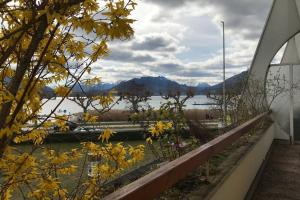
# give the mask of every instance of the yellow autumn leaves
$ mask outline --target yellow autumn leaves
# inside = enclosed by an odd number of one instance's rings
[[[82,156],[82,152],[76,149],[72,149],[70,152],[57,152],[52,149],[44,148],[38,150],[42,152],[38,160],[33,154],[37,149],[33,149],[31,152],[25,153],[19,153],[15,148],[8,148],[6,153],[0,160],[0,164],[2,175],[1,195],[5,192],[7,198],[11,197],[10,194],[11,191],[16,191],[16,188],[22,187],[24,190],[24,183],[30,186],[31,190],[24,194],[27,198],[48,199],[53,195],[55,196],[64,194],[65,198],[67,194],[67,190],[63,188],[61,181],[59,179],[60,175],[67,175],[74,173],[78,167],[70,163],[73,161],[77,160]],[[35,184],[30,184],[33,180]]]
[[[89,198],[99,194],[101,183],[110,178],[119,174],[120,172],[136,163],[144,158],[144,146],[142,145],[124,147],[123,143],[118,143],[114,145],[110,143],[104,145],[91,142],[82,143],[82,147],[78,149],[73,149],[67,152],[62,152],[46,147],[47,146],[25,153],[18,153],[18,150],[14,148],[8,148],[6,154],[0,160],[0,166],[2,174],[1,185],[0,189],[7,199],[14,197],[10,194],[17,188],[26,188],[26,184],[29,184],[31,189],[31,190],[23,194],[28,198],[45,199],[53,199],[49,197],[59,197],[56,195],[60,195],[60,199],[68,199],[75,194],[76,199],[89,199]],[[99,159],[94,168],[90,178],[82,180],[80,193],[76,194],[70,193],[63,185],[63,181],[62,177],[71,176],[69,177],[75,180],[79,179],[78,168],[84,167],[74,163],[76,163],[87,155],[96,155]],[[41,153],[38,159],[33,155],[39,151]],[[35,184],[31,184],[32,180]]]
[[[57,95],[63,97],[68,96],[69,92],[70,92],[70,88],[63,86],[58,86],[60,87],[56,87],[54,90]]]
[[[91,58],[94,62],[95,61],[101,57],[108,55],[108,48],[106,42],[102,41],[98,44],[96,44],[92,46],[93,53],[92,53]]]
[[[25,197],[31,199],[90,199],[98,197],[99,185],[99,180],[93,179],[83,180],[81,191],[76,194],[72,194],[63,186],[62,182],[66,176],[73,177],[79,167],[79,162],[83,155],[92,152],[101,155],[102,159],[99,165],[99,179],[104,179],[115,175],[133,163],[142,159],[144,150],[143,146],[131,147],[125,147],[122,143],[114,145],[108,142],[113,132],[105,129],[100,138],[105,144],[98,144],[92,143],[86,144],[80,149],[74,149],[67,152],[58,152],[53,149],[42,144],[50,129],[56,126],[62,131],[68,131],[66,116],[45,116],[42,121],[39,117],[40,111],[46,100],[42,98],[42,92],[45,86],[60,85],[54,89],[57,96],[66,97],[71,91],[72,86],[82,78],[86,72],[91,73],[93,63],[108,54],[107,43],[114,39],[127,39],[133,36],[132,24],[134,20],[129,17],[135,5],[134,1],[103,1],[90,0],[76,1],[60,0],[38,1],[31,3],[27,0],[7,1],[0,1],[0,19],[3,25],[0,31],[0,114],[1,118],[0,123],[0,170],[1,178],[0,190],[2,199],[13,199],[15,194],[21,189],[25,188],[23,192]],[[26,152],[21,152],[9,145],[13,143],[33,142],[32,151]],[[109,95],[94,97],[100,104],[107,106],[112,103],[113,97]],[[96,118],[90,115],[84,115],[85,121],[95,122]],[[28,127],[33,124],[37,127]],[[79,30],[84,34],[79,34]]]
[[[32,141],[35,145],[42,144],[47,135],[46,131],[43,129],[37,129],[30,131],[28,134],[18,135],[15,137],[13,141],[16,143],[20,143],[30,141]]]
[[[143,159],[144,157],[144,145],[138,145],[134,147],[133,146],[125,147],[121,142],[114,145],[110,143],[103,145],[105,146],[90,142],[84,143],[83,144],[84,149],[88,151],[90,155],[95,155],[100,158],[99,162],[93,171],[93,176],[103,179],[116,175],[123,170],[129,167],[133,164]]]
[[[157,122],[153,125],[150,126],[149,131],[151,135],[151,137],[148,137],[146,140],[146,141],[148,144],[152,144],[153,142],[151,138],[152,137],[158,137],[162,135],[164,133],[172,129],[173,127],[173,126],[172,122],[169,122],[159,121]]]
[[[105,140],[105,142],[109,142],[108,141],[113,134],[114,132],[113,131],[109,129],[105,129],[99,137],[98,139],[101,139],[103,143]]]
[[[151,136],[158,136],[165,132],[166,131],[171,129],[173,125],[172,124],[171,122],[166,122],[160,121],[158,122],[154,125],[149,128],[149,132],[153,135]]]

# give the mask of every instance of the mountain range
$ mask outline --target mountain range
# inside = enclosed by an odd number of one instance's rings
[[[128,92],[146,90],[152,94],[152,95],[156,95],[165,94],[171,90],[179,91],[184,94],[188,89],[192,89],[195,93],[197,95],[209,93],[221,93],[223,86],[223,82],[214,85],[210,85],[207,83],[200,82],[195,86],[189,86],[185,84],[181,84],[175,81],[166,78],[162,76],[155,77],[147,76],[146,77],[134,78],[127,81],[123,81],[117,84],[111,83],[102,83],[90,86],[81,85],[81,86],[85,92],[91,92],[95,93],[102,92],[107,92],[113,89],[120,93],[124,93]],[[233,90],[240,91],[242,86],[243,81],[247,78],[247,70],[229,78],[225,82],[226,88],[235,89]],[[72,93],[73,95],[82,93],[80,86],[78,84],[73,87]],[[52,88],[47,87],[43,90],[42,94],[54,94]]]
[[[123,81],[117,85],[111,88],[116,90],[121,93],[146,89],[152,93],[152,95],[157,95],[164,94],[171,90],[175,90],[179,91],[183,93],[187,91],[190,87],[197,95],[209,93],[221,93],[223,88],[223,82],[211,86],[207,83],[200,83],[196,86],[189,86],[185,84],[181,84],[175,81],[173,81],[161,76],[157,77],[147,77],[135,78],[127,81]],[[231,90],[240,91],[244,81],[245,81],[248,73],[246,70],[225,80],[226,88],[230,88]]]
[[[229,78],[225,80],[225,85],[227,89],[230,88],[230,89],[235,91],[239,91],[241,92],[243,84],[246,80],[247,79],[248,71],[244,71],[240,73]],[[208,91],[212,93],[221,93],[221,92],[223,88],[223,82],[222,82],[215,85],[208,87],[207,90]]]

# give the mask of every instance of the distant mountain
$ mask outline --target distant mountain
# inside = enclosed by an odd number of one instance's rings
[[[101,83],[96,85],[95,84],[94,89],[95,89],[99,90],[104,91],[110,90],[118,84],[110,83]]]
[[[207,83],[202,82],[204,83],[199,83],[196,87],[200,89],[202,89],[210,87],[211,86]]]
[[[77,84],[73,87],[72,92],[73,96],[75,94],[82,93],[82,90],[86,92],[103,92],[111,90],[115,85],[116,87],[116,84],[108,83],[98,83],[100,84],[92,85],[84,85],[80,84],[82,85]]]
[[[40,92],[42,98],[51,98],[57,95],[55,94],[54,90],[50,87],[46,86],[41,90],[41,94]]]
[[[194,88],[196,95],[198,95],[205,94],[209,87],[212,87],[207,83],[199,83],[198,85],[194,87]]]
[[[113,88],[119,91],[117,92],[123,93],[135,91],[137,92],[142,90],[150,92],[153,95],[160,95],[161,93],[165,94],[169,92],[170,90],[173,91],[179,91],[183,93],[187,91],[190,87],[184,84],[180,84],[175,81],[173,81],[161,76],[157,76],[159,77],[147,77],[135,78],[127,81],[123,81]]]
[[[225,86],[228,90],[229,89],[237,91],[241,91],[242,89],[243,84],[247,77],[248,73],[248,71],[245,71],[233,76],[225,80]],[[205,92],[217,93],[221,93],[223,88],[223,82],[221,82],[221,83],[208,87]]]
[[[200,83],[196,86],[189,86],[185,84],[181,84],[175,81],[170,80],[162,76],[155,77],[147,76],[148,77],[134,78],[127,81],[123,81],[117,84],[107,83],[102,83],[90,86],[82,85],[83,90],[87,92],[92,92],[96,94],[102,92],[106,92],[110,90],[114,89],[120,93],[133,92],[141,92],[145,91],[149,92],[153,95],[167,94],[170,90],[173,91],[179,91],[183,94],[190,88],[194,90],[196,95],[199,95],[209,93],[222,93],[223,84],[222,82],[211,86],[207,83]],[[226,89],[233,89],[237,91],[241,91],[242,84],[246,79],[248,71],[245,71],[241,73],[226,79]],[[43,96],[55,95],[52,88],[48,87],[45,87],[42,92]],[[78,83],[74,87],[72,91],[72,95],[79,94],[83,93],[82,92],[80,87]]]
[[[219,83],[215,85],[211,86],[207,83],[200,83],[196,86],[189,86],[185,84],[180,84],[175,81],[173,81],[161,76],[156,77],[147,77],[135,78],[127,81],[123,81],[113,88],[122,93],[129,91],[140,91],[145,90],[149,91],[154,95],[160,95],[161,93],[166,94],[169,90],[178,91],[178,90],[183,94],[190,88],[194,90],[196,95],[206,94],[207,92],[213,93],[218,93],[222,92],[223,82]],[[233,89],[237,91],[241,91],[242,84],[246,79],[248,71],[245,71],[241,73],[226,79],[225,83],[227,88]]]

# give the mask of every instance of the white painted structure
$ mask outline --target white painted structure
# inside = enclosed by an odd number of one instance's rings
[[[267,79],[276,73],[281,77],[285,77],[285,81],[281,80],[278,82],[285,85],[286,91],[278,96],[272,104],[272,115],[274,122],[260,139],[243,157],[232,170],[206,199],[212,200],[227,199],[238,200],[246,198],[247,193],[255,177],[269,150],[274,138],[289,140],[300,140],[300,0],[274,0],[272,7],[258,45],[249,73],[249,78],[255,80],[263,80],[266,84]],[[283,47],[284,51],[281,61],[276,64],[271,63],[278,52]],[[269,102],[270,98],[267,97],[264,99]]]
[[[215,188],[204,200],[241,200],[245,198],[256,176],[256,175],[265,159],[268,152],[273,141],[274,137],[274,124],[268,128],[264,134],[245,154],[242,159],[240,159],[228,174],[224,178]]]
[[[298,34],[300,31],[300,0],[274,0],[256,51],[249,73],[249,77],[258,80],[266,80],[269,75],[276,73],[280,73],[282,77],[285,77],[287,84],[286,86],[289,92],[283,93],[274,101],[271,107],[272,111],[273,111],[272,116],[275,122],[276,129],[275,134],[275,138],[286,139],[292,139],[300,140],[300,59],[300,34]],[[271,65],[273,58],[283,46],[285,49],[281,62],[275,65]]]

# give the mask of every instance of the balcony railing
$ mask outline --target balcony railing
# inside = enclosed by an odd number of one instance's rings
[[[216,138],[209,142],[186,154],[168,163],[139,179],[123,187],[112,193],[104,198],[106,200],[141,200],[141,199],[145,200],[152,199],[156,197],[175,184],[181,179],[185,178],[187,174],[193,171],[206,162],[213,156],[219,153],[237,140],[260,122],[262,118],[268,115],[267,111],[266,113],[261,114],[254,118],[235,128]]]

